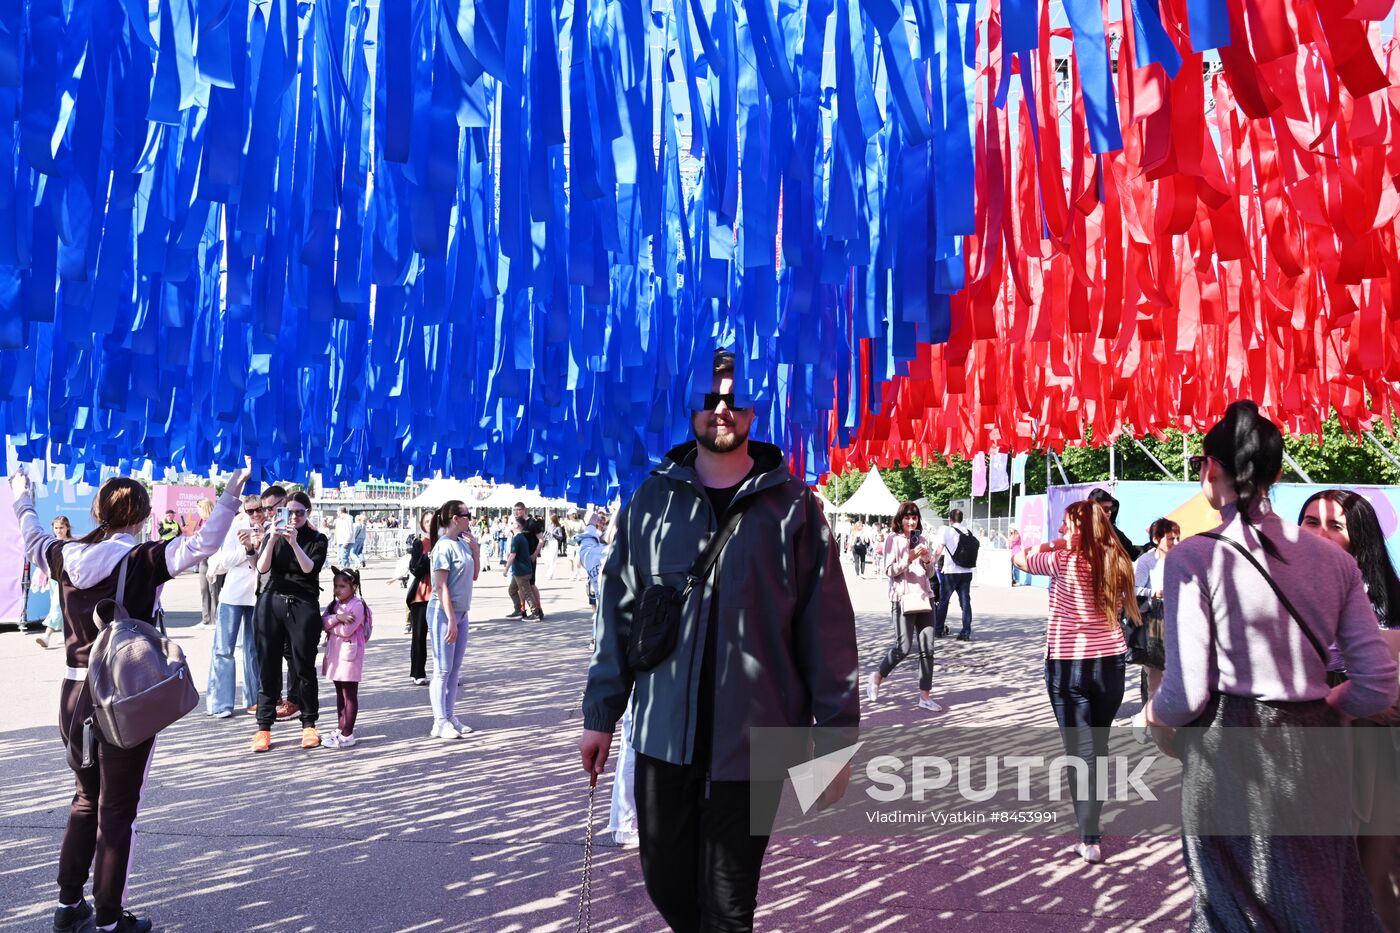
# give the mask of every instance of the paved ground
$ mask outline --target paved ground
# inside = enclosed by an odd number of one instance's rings
[[[477,732],[456,744],[430,740],[426,692],[407,681],[408,639],[402,633],[402,590],[387,582],[388,563],[366,577],[378,624],[368,653],[357,749],[304,752],[294,747],[295,724],[279,726],[271,754],[254,757],[245,750],[254,725],[245,714],[220,722],[194,712],[161,736],[148,786],[128,904],[168,931],[496,931],[573,929],[581,861],[587,786],[575,762],[579,699],[588,660],[588,615],[580,584],[545,583],[546,623],[507,622],[504,580],[485,573],[476,593],[461,707]],[[766,862],[758,927],[786,931],[953,930],[972,922],[981,930],[1181,930],[1189,918],[1189,897],[1175,839],[1108,840],[1108,863],[1090,868],[1068,856],[1072,836],[775,839]],[[0,643],[0,930],[47,930],[53,901],[56,854],[72,789],[54,726],[62,656],[6,630]],[[977,588],[978,641],[961,646],[942,642],[935,692],[948,711],[932,717],[913,709],[915,671],[897,671],[866,723],[936,730],[940,723],[1053,724],[1042,681],[1043,590]],[[599,786],[593,916],[595,930],[659,930],[642,887],[635,850],[618,850],[604,833],[610,777]],[[186,575],[166,590],[172,628],[203,680],[213,632],[196,626],[197,581]],[[852,580],[864,666],[873,665],[888,639],[887,605],[879,582]],[[333,691],[323,685],[322,706],[333,710]]]

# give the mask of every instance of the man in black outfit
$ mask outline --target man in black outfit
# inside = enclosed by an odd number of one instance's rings
[[[752,930],[761,869],[782,781],[751,771],[750,730],[755,727],[810,729],[818,757],[853,743],[859,719],[854,621],[836,542],[813,492],[790,472],[779,448],[747,439],[755,414],[735,397],[733,354],[716,353],[711,389],[690,419],[695,441],[670,451],[621,511],[605,571],[596,626],[597,643],[583,703],[584,730],[579,746],[584,770],[595,777],[606,765],[616,724],[636,689],[633,737],[641,864],[648,893],[665,922],[677,931]],[[735,508],[742,510],[737,525],[710,573],[684,601],[677,643],[670,655],[644,672],[629,667],[627,645],[642,590],[657,581],[679,589],[710,537],[726,525]],[[848,768],[833,780],[818,801],[828,807],[844,794],[849,778]]]

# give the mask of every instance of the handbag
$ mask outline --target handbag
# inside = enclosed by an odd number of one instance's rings
[[[906,615],[924,612],[931,612],[933,607],[929,598],[920,587],[916,587],[912,590],[907,591],[901,595],[900,600],[901,614]]]
[[[1136,624],[1126,619],[1121,622],[1124,637],[1127,647],[1127,662],[1159,669],[1165,668],[1165,647],[1163,630],[1164,618],[1163,601],[1153,596],[1138,597],[1138,605],[1141,622]]]
[[[627,647],[627,660],[629,667],[638,672],[647,672],[658,666],[673,653],[679,638],[682,610],[695,586],[709,575],[724,547],[736,529],[746,507],[754,497],[750,496],[732,504],[726,523],[710,540],[689,571],[684,589],[680,591],[666,584],[653,584],[642,591],[635,613]]]

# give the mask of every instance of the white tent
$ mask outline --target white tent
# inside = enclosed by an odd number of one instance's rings
[[[887,488],[876,467],[872,467],[859,488],[839,507],[843,513],[853,515],[866,515],[893,516],[901,504]]]
[[[509,509],[517,502],[522,502],[529,509],[566,509],[572,506],[565,500],[545,497],[536,491],[505,485],[492,485],[478,481],[463,481],[439,478],[428,481],[422,492],[408,504],[413,507],[438,507],[447,501],[455,499],[463,502],[470,508]]]

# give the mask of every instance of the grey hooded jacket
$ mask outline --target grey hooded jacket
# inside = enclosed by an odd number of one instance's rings
[[[627,667],[626,650],[635,605],[646,586],[661,582],[683,590],[686,574],[719,524],[693,466],[697,447],[692,441],[669,452],[618,515],[616,536],[605,568],[596,627],[598,636],[583,702],[584,728],[612,733],[635,686],[633,744],[638,752],[678,765],[693,762],[705,630],[713,619],[718,627],[714,635],[714,730],[709,773],[713,780],[750,780],[750,727],[823,727],[813,733],[818,756],[854,741],[859,721],[857,654],[853,610],[839,561],[839,549],[813,493],[789,471],[778,447],[751,441],[748,450],[760,468],[739,488],[733,503],[754,497],[708,580],[695,588],[685,606],[676,651],[656,668],[640,674]]]

